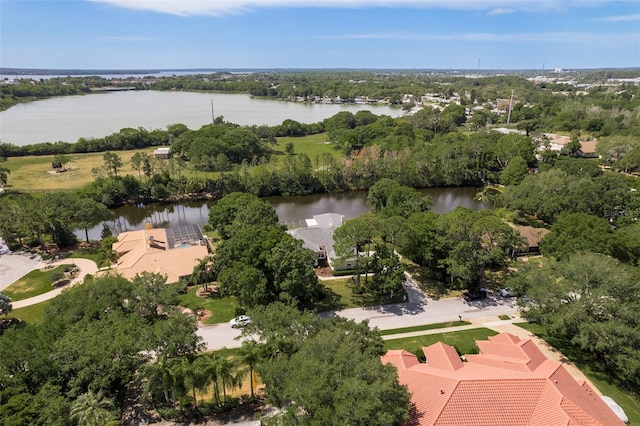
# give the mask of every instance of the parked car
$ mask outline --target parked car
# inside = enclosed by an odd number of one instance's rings
[[[248,324],[252,321],[250,316],[244,315],[242,315],[230,320],[230,324],[232,328],[235,328],[242,327]]]
[[[487,297],[487,293],[485,288],[480,288],[478,289],[473,289],[468,291],[463,294],[463,298],[467,301],[470,301],[484,299]]]
[[[516,297],[516,295],[514,291],[512,289],[508,288],[504,288],[500,290],[499,293],[502,297]]]

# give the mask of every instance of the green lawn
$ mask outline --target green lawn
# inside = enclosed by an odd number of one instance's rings
[[[404,333],[408,333],[417,331],[430,330],[449,327],[455,327],[467,325],[472,324],[465,321],[453,321],[451,322],[423,325],[385,330],[380,330],[380,334],[383,336]]]
[[[327,133],[322,133],[299,137],[285,137],[277,138],[277,142],[273,148],[279,154],[285,154],[285,145],[291,141],[294,145],[294,154],[306,154],[312,162],[314,168],[316,167],[315,160],[318,155],[325,153],[332,155],[335,159],[339,159],[342,157],[342,153],[334,148],[333,144],[326,143],[328,138]]]
[[[211,316],[203,323],[208,324],[212,324],[226,322],[237,316],[236,310],[239,306],[236,299],[233,297],[225,297],[221,298],[217,297],[211,297],[203,298],[196,295],[197,290],[201,286],[194,286],[188,290],[187,294],[183,294],[179,295],[179,304],[195,311],[200,308],[206,309],[211,312]]]
[[[399,303],[403,302],[406,295],[404,289],[394,293],[393,298],[388,295],[380,296],[357,295],[353,293],[348,283],[351,278],[345,278],[341,279],[319,281],[324,287],[324,291],[325,297],[316,305],[319,312],[322,311],[346,309],[358,307],[374,306],[386,304]]]
[[[52,273],[64,272],[65,269],[69,269],[75,266],[71,264],[65,264],[45,271],[35,270],[30,272],[17,281],[12,284],[4,290],[4,293],[14,301],[22,300],[42,294],[43,294],[54,289],[50,278],[49,278]]]
[[[95,180],[91,170],[104,164],[103,156],[104,152],[98,153],[69,154],[70,162],[64,166],[69,170],[61,173],[48,173],[53,170],[51,166],[54,155],[11,157],[2,165],[10,171],[8,178],[8,190],[27,192],[67,191],[80,189]],[[307,154],[315,167],[316,158],[319,154],[328,153],[338,160],[343,155],[327,142],[327,134],[323,133],[301,137],[288,137],[278,138],[276,143],[273,147],[276,159],[279,155],[284,155],[284,147],[289,142],[294,142],[294,154]],[[151,155],[155,147],[148,147],[144,149],[120,151],[113,151],[122,158],[123,167],[119,171],[120,176],[126,174],[138,177],[138,172],[134,170],[131,164],[131,157],[138,152],[144,152]],[[196,172],[187,167],[182,174],[188,177],[195,177]],[[205,172],[198,172],[197,174],[201,179],[205,177]],[[208,173],[208,177],[216,177],[216,173]]]
[[[93,261],[97,264],[99,264],[100,256],[98,253],[99,248],[94,248],[77,249],[70,253],[66,258],[83,258],[88,259]]]
[[[420,349],[424,346],[428,346],[438,342],[442,342],[455,347],[460,354],[471,354],[479,352],[475,343],[476,340],[486,340],[489,336],[493,336],[499,333],[486,328],[479,328],[475,329],[465,330],[460,331],[429,335],[389,340],[384,341],[384,350],[397,349],[402,349],[415,354],[424,362],[424,355]]]
[[[63,191],[80,189],[95,179],[91,172],[93,168],[102,166],[104,162],[103,157],[104,153],[73,154],[67,156],[72,160],[64,166],[71,170],[60,173],[49,173],[52,169],[51,165],[54,155],[38,156],[10,157],[2,166],[10,170],[8,178],[8,189],[25,192],[43,192],[59,190]],[[131,165],[131,157],[137,152],[145,152],[151,155],[155,147],[143,148],[145,149],[115,152],[122,158],[123,166],[118,173],[122,175],[129,174],[136,176],[138,175]]]
[[[11,318],[17,318],[21,320],[30,324],[43,324],[46,318],[45,315],[45,309],[51,301],[46,301],[34,305],[22,308],[12,310],[10,314],[6,317]]]
[[[580,369],[593,383],[603,394],[612,398],[623,408],[629,419],[629,425],[640,425],[640,400],[630,392],[627,392],[621,389],[611,382],[610,376],[598,362],[591,356],[565,341],[559,339],[555,339],[548,335],[544,327],[535,323],[518,323],[516,325],[533,333],[546,341],[564,355]]]

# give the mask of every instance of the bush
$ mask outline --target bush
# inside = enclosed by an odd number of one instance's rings
[[[64,278],[64,272],[60,271],[54,271],[48,275],[49,280],[54,283]]]

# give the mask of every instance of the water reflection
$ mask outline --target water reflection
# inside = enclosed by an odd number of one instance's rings
[[[167,227],[176,225],[197,224],[203,227],[208,221],[209,208],[212,202],[201,201],[199,202],[186,202],[178,204],[157,204],[126,206],[115,209],[116,218],[108,223],[114,235],[127,231],[142,229],[145,223],[151,223],[155,227]],[[263,198],[275,208],[280,221],[284,223],[303,220],[317,214],[328,212],[335,212],[344,215],[346,219],[358,216],[370,210],[366,202],[367,191],[282,197],[282,196]],[[460,188],[433,188],[421,189],[420,192],[431,197],[433,201],[433,211],[441,214],[452,210],[459,206],[479,210],[485,208],[484,204],[474,199],[478,189],[469,187]],[[89,237],[96,240],[100,239],[102,224],[89,231]],[[78,238],[84,238],[84,230],[77,232]]]

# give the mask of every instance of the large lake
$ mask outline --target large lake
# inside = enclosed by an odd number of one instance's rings
[[[346,219],[356,217],[370,210],[366,202],[367,191],[324,194],[317,194],[305,196],[275,197],[268,197],[262,198],[274,207],[281,223],[298,222],[318,214],[330,212],[342,214]],[[142,229],[147,222],[151,223],[156,227],[167,227],[185,224],[197,224],[202,226],[208,222],[209,207],[211,203],[203,202],[192,202],[169,205],[123,206],[115,210],[115,220],[109,223],[114,235],[126,231]],[[476,210],[486,208],[484,204],[474,199],[478,189],[470,187],[455,187],[451,188],[433,188],[421,189],[420,192],[431,197],[433,201],[432,210],[438,213],[444,213],[452,210],[459,206],[467,207]],[[99,240],[102,226],[98,226],[90,230],[89,235],[91,239]],[[79,239],[85,239],[84,231],[75,232]]]
[[[377,115],[399,116],[402,110],[383,105],[345,104],[314,104],[253,98],[244,94],[205,93],[161,91],[123,91],[84,95],[59,97],[16,105],[0,113],[0,141],[17,145],[24,145],[45,142],[76,142],[80,137],[91,138],[103,137],[125,128],[165,129],[168,125],[181,123],[193,130],[212,122],[212,101],[214,116],[223,116],[226,121],[242,125],[278,125],[288,118],[306,124],[319,122],[342,111],[368,110]]]

